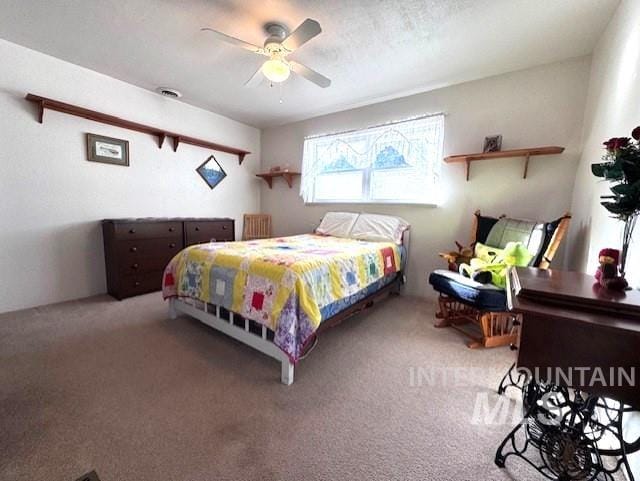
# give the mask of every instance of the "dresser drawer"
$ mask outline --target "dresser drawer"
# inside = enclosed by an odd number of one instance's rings
[[[169,238],[147,239],[120,241],[116,241],[116,250],[118,262],[123,263],[128,263],[135,262],[142,259],[155,258],[167,259],[169,260],[183,248],[183,244],[182,239],[178,239],[174,237]]]
[[[189,221],[184,223],[185,235],[185,243],[187,246],[200,243],[204,243],[212,241],[234,241],[234,236],[233,221]]]
[[[161,290],[163,270],[157,270],[159,271],[148,272],[130,276],[122,276],[120,280],[120,298],[128,297],[145,293]]]
[[[119,273],[124,276],[141,274],[161,270],[163,271],[173,256],[165,256],[167,257],[144,258],[121,263],[119,267]]]
[[[170,237],[180,239],[182,238],[182,222],[151,222],[145,223],[137,222],[135,223],[120,223],[115,225],[114,231],[116,240],[139,239],[159,238]]]

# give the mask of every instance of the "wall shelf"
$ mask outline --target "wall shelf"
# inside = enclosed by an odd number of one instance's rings
[[[542,147],[506,150],[494,152],[467,154],[449,156],[444,159],[445,163],[466,163],[466,180],[469,181],[470,166],[472,161],[500,158],[506,158],[525,157],[523,178],[526,179],[528,171],[530,157],[533,156],[560,154],[564,151],[564,147],[556,146],[546,146]]]
[[[293,184],[293,179],[297,176],[302,175],[298,172],[286,171],[274,171],[266,173],[256,174],[257,177],[261,178],[266,181],[270,189],[272,189],[273,179],[277,177],[283,177],[291,189]]]
[[[233,154],[238,156],[239,162],[241,165],[249,151],[244,150],[164,130],[151,126],[134,122],[114,116],[58,101],[28,93],[25,98],[38,106],[38,119],[39,123],[43,123],[44,117],[44,111],[48,109],[102,123],[149,134],[157,137],[159,149],[161,148],[167,136],[173,139],[173,150],[176,151],[180,143],[188,144],[197,146],[212,150]]]

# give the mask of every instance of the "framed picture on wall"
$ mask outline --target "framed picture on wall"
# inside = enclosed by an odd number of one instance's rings
[[[483,153],[493,152],[497,152],[501,150],[502,140],[502,135],[491,136],[485,137],[483,148]]]
[[[213,155],[195,169],[198,173],[212,190],[215,187],[226,177],[226,173],[217,161]]]
[[[87,144],[87,160],[91,161],[111,164],[123,166],[129,166],[129,141],[118,139],[88,133],[86,134]]]

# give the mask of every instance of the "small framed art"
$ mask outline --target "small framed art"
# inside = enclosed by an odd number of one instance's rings
[[[118,139],[88,133],[86,134],[87,144],[87,160],[91,161],[111,164],[123,166],[129,166],[129,141]]]
[[[226,173],[217,161],[213,155],[195,169],[198,173],[212,190],[215,187],[226,177]]]
[[[491,136],[485,137],[483,148],[483,153],[493,152],[497,152],[501,150],[502,140],[502,135]]]

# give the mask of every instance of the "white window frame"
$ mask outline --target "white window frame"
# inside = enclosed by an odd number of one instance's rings
[[[444,142],[444,113],[438,113],[362,129],[305,138],[302,171],[301,194],[306,204],[405,204],[436,205],[440,204],[440,173],[443,156]],[[433,130],[433,139],[426,139],[423,147],[425,156],[432,157],[421,159],[410,169],[415,173],[415,169],[424,169],[428,184],[424,188],[430,190],[421,198],[399,198],[395,199],[370,197],[372,177],[375,171],[390,172],[407,168],[375,168],[371,159],[371,152],[378,140],[391,131],[401,136],[402,129],[419,128],[421,122]],[[334,145],[344,139],[349,139],[354,144],[360,135],[366,146],[364,149],[351,149],[358,156],[368,159],[363,167],[329,172],[333,176],[357,172],[362,172],[362,189],[358,199],[348,198],[317,198],[316,193],[316,182],[323,173],[322,168],[335,159],[320,159],[317,152],[318,145]],[[414,150],[412,142],[407,138],[406,146]],[[350,144],[345,140],[345,146]]]

